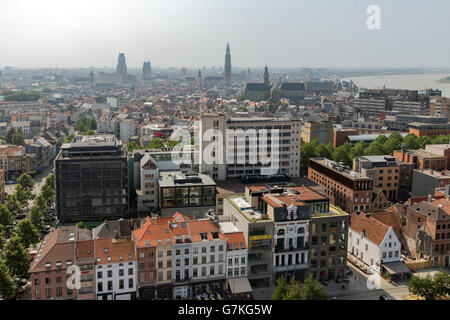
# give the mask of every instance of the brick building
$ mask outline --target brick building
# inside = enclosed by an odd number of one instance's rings
[[[330,202],[334,205],[338,206],[348,213],[354,212],[358,210],[369,212],[372,210],[372,200],[374,185],[373,180],[368,177],[354,171],[340,164],[325,158],[310,158],[308,168],[308,178],[319,184],[323,185],[326,189],[325,194],[330,197]]]

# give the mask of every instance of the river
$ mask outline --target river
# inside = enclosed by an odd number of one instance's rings
[[[358,77],[343,78],[342,80],[353,80],[358,87],[367,88],[382,88],[384,85],[386,88],[401,89],[422,90],[427,88],[436,89],[440,89],[442,92],[442,96],[450,97],[450,83],[439,83],[438,81],[443,78],[450,76],[450,74],[419,74],[397,75],[376,76]]]

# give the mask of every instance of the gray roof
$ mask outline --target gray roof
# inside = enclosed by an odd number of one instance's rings
[[[245,91],[268,91],[270,90],[270,86],[269,86],[265,83],[246,83],[245,87]]]
[[[126,220],[120,219],[121,220],[106,221],[97,227],[93,229],[93,239],[105,238],[109,238],[114,236],[114,232],[118,233],[119,237],[131,237],[132,232],[130,226]]]
[[[285,82],[281,84],[280,89],[280,90],[291,91],[304,91],[305,89],[305,84],[301,82],[293,83],[295,82]]]

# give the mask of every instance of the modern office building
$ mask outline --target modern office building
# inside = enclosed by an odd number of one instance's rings
[[[388,155],[380,155],[378,156],[366,156],[358,157],[353,159],[353,170],[359,173],[370,178],[374,181],[374,186],[383,192],[385,197],[390,201],[396,202],[398,200],[399,178],[399,166],[396,161],[396,158]],[[376,208],[374,205],[373,210],[385,208]]]
[[[310,158],[308,166],[308,178],[325,187],[326,189],[325,194],[330,197],[330,201],[333,205],[338,206],[346,212],[351,213],[360,210],[368,213],[372,208],[373,180],[368,177],[356,172],[345,166],[325,158]]]
[[[301,137],[303,141],[309,143],[317,139],[320,143],[326,144],[333,143],[333,124],[330,122],[320,122],[306,121],[304,125],[302,126],[302,130]]]
[[[279,118],[251,117],[241,117],[227,118],[224,113],[206,113],[201,116],[199,132],[201,137],[199,145],[200,172],[208,174],[215,180],[224,180],[228,177],[240,177],[246,175],[260,175],[283,174],[292,177],[300,177],[300,164],[301,124],[300,120]],[[237,146],[238,139],[227,135],[227,130],[233,130],[237,133],[241,131],[240,139],[244,139],[244,134],[248,130],[255,130],[257,137],[246,137],[245,145]],[[266,142],[267,150],[267,156],[272,161],[264,164],[261,160],[260,145],[262,141],[261,129],[267,130]],[[278,129],[278,153],[271,149],[271,129]],[[213,138],[209,140],[204,136],[205,132],[212,132]],[[223,151],[222,153],[211,145],[221,145]],[[208,163],[204,160],[210,155],[212,160]],[[250,145],[250,140],[255,141],[255,145]],[[261,140],[256,144],[255,138]]]
[[[159,192],[159,206],[162,216],[171,216],[177,212],[188,215],[192,215],[198,218],[203,218],[204,214],[209,210],[215,210],[216,202],[216,184],[210,176],[198,173],[184,173],[180,171],[167,171],[160,172],[158,180]]]
[[[118,63],[116,69],[117,74],[119,74],[124,77],[128,76],[127,75],[127,68],[126,61],[124,53],[119,53],[118,59]]]
[[[91,136],[77,136],[73,142],[63,144],[59,153],[55,160],[55,173],[56,207],[57,215],[60,222],[81,221],[101,221],[107,219],[127,218],[129,213],[128,184],[128,170],[126,150],[120,140],[116,140],[114,136],[102,135],[95,135]]]
[[[150,80],[151,78],[151,62],[149,61],[147,61],[143,63],[143,80]]]
[[[409,124],[409,133],[415,134],[417,137],[426,136],[431,137],[429,138],[433,139],[441,135],[449,135],[450,133],[450,124],[446,123],[442,124],[422,123],[414,122]]]
[[[273,283],[273,237],[274,223],[267,214],[263,214],[259,211],[253,210],[250,204],[243,198],[235,197],[237,198],[228,198],[224,200],[224,214],[235,227],[244,233],[245,239],[248,244],[248,254],[247,265],[248,279],[252,288],[270,287]]]

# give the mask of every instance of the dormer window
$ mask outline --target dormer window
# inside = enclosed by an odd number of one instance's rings
[[[66,263],[66,264],[68,267],[72,265],[72,261],[71,260],[67,260]]]
[[[61,261],[57,261],[56,263],[56,267],[59,271],[61,269],[62,263]]]
[[[111,261],[111,257],[109,255],[107,258],[108,261]]]
[[[109,252],[109,248],[104,248],[104,253],[108,253]]]
[[[48,262],[45,264],[45,267],[48,271],[51,267],[51,264],[52,263]]]
[[[207,237],[207,233],[205,232],[201,232],[200,235],[202,240],[208,240]]]

